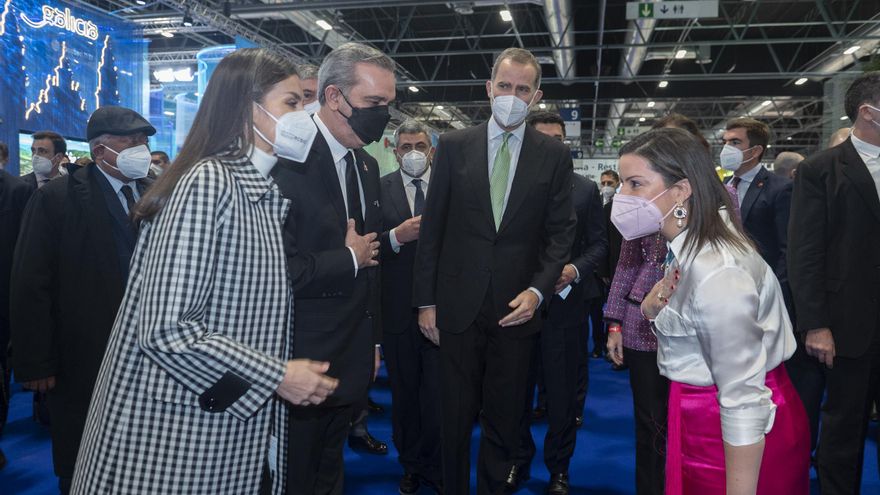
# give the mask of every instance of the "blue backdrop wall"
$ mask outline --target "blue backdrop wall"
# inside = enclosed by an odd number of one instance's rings
[[[19,134],[45,130],[55,131],[70,139],[84,141],[88,116],[98,107],[108,105],[126,106],[143,114],[144,92],[148,82],[146,70],[146,43],[137,25],[108,16],[77,4],[53,0],[0,0],[0,133],[0,139],[10,146],[10,161],[6,169],[13,174],[19,174]],[[21,173],[29,171],[29,150],[22,149]]]

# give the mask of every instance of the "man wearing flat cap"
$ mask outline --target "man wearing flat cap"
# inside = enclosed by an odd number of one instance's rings
[[[15,377],[25,388],[48,392],[54,467],[61,493],[68,494],[92,391],[116,314],[125,290],[130,261],[136,241],[136,230],[128,214],[143,192],[151,158],[146,139],[157,131],[138,113],[126,108],[108,106],[97,109],[89,119],[86,130],[93,161],[71,175],[56,179],[35,192],[25,211],[13,261],[10,292],[10,317]]]

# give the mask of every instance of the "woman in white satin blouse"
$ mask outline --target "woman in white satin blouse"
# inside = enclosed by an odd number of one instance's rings
[[[659,129],[636,137],[621,149],[619,167],[623,186],[613,205],[612,220],[624,237],[659,231],[669,244],[665,276],[644,299],[641,310],[652,325],[658,341],[658,367],[670,381],[666,479],[666,494],[809,494],[809,432],[805,411],[782,365],[795,351],[795,340],[777,279],[744,232],[740,222],[728,213],[734,210],[730,197],[715,175],[713,163],[706,149],[690,134],[678,129]]]

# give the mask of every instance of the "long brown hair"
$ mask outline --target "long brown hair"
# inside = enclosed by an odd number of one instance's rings
[[[224,57],[214,71],[182,148],[168,170],[162,174],[134,208],[133,218],[136,223],[154,218],[164,207],[180,179],[202,159],[214,156],[222,156],[232,159],[242,158],[254,144],[253,131],[252,102],[262,102],[265,95],[277,83],[297,74],[296,67],[293,62],[263,48],[247,48],[238,50]]]
[[[735,215],[732,199],[715,172],[711,157],[705,147],[688,131],[677,128],[661,128],[639,135],[627,143],[620,149],[619,155],[634,154],[644,158],[653,170],[661,175],[667,188],[685,179],[689,181],[692,193],[688,201],[688,227],[685,242],[686,248],[698,251],[708,243],[716,248],[723,244],[745,251],[752,250],[754,246],[745,233],[739,220]],[[729,229],[719,210],[722,206],[727,209],[733,228]]]

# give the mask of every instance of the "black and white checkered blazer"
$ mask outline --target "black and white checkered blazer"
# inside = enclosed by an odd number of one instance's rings
[[[285,492],[287,406],[274,394],[283,377],[291,350],[292,302],[280,232],[289,206],[272,180],[264,178],[249,160],[205,159],[182,177],[163,210],[151,221],[143,225],[133,258],[128,284],[101,367],[78,456],[72,492],[76,494],[257,494],[264,466],[269,462],[274,495]]]

